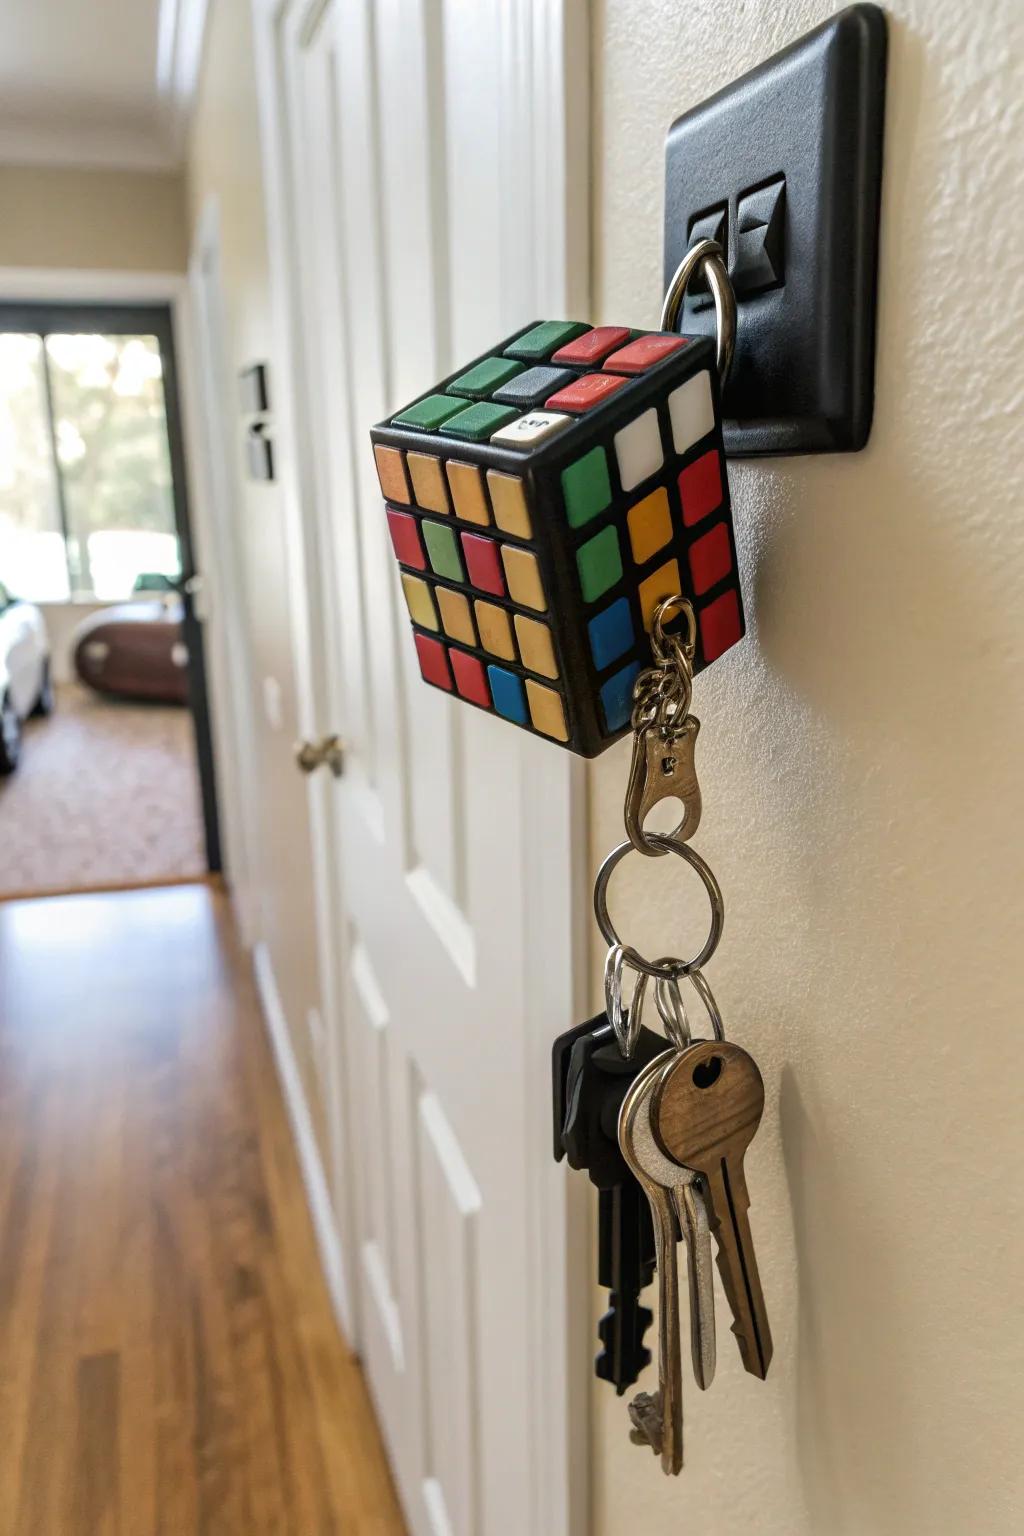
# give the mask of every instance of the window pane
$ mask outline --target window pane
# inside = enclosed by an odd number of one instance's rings
[[[69,592],[55,471],[52,460],[46,399],[42,339],[37,335],[0,332],[0,578],[11,592],[32,600],[66,601]]]
[[[174,579],[180,575],[180,557],[175,525],[161,361],[157,340],[150,336],[112,336],[97,334],[52,334],[46,340],[53,389],[58,454],[63,475],[68,526],[68,560],[74,592],[106,599],[128,597],[140,576],[155,573]]]

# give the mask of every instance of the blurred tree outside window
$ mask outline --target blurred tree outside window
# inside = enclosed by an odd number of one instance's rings
[[[143,335],[66,334],[30,335],[0,332],[0,578],[21,596],[50,602],[76,596],[115,599],[130,597],[140,575],[161,575],[173,582],[180,574],[161,361],[157,338]]]

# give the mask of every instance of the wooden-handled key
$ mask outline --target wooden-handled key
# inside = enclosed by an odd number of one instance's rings
[[[772,1343],[748,1218],[749,1199],[744,1172],[744,1154],[760,1123],[764,1102],[763,1082],[755,1061],[735,1044],[715,1040],[696,1042],[680,1052],[660,1078],[652,1106],[652,1120],[656,1135],[669,1158],[704,1175],[711,1208],[711,1227],[718,1243],[718,1264],[734,1320],[733,1327],[746,1371],[764,1379],[772,1356]]]
[[[715,1369],[715,1345],[709,1226],[696,1173],[665,1156],[655,1137],[651,1119],[652,1101],[661,1073],[677,1053],[670,1048],[652,1061],[632,1083],[623,1100],[619,1118],[619,1143],[623,1156],[649,1200],[654,1227],[659,1285],[659,1390],[656,1398],[640,1393],[630,1405],[636,1443],[647,1443],[660,1456],[664,1473],[677,1475],[683,1466],[683,1419],[679,1298],[676,1246],[678,1229],[686,1242],[690,1305],[691,1344],[695,1376],[702,1389],[710,1383]]]

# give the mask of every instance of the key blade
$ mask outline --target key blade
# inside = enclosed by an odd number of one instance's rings
[[[696,1383],[701,1390],[706,1390],[714,1378],[717,1363],[713,1281],[711,1265],[710,1225],[705,1200],[699,1185],[695,1184],[677,1186],[672,1193],[681,1232],[686,1246],[692,1366]]]
[[[749,1199],[741,1166],[722,1158],[718,1170],[709,1170],[710,1224],[718,1246],[717,1262],[733,1318],[732,1331],[736,1336],[745,1370],[761,1379],[765,1378],[772,1358],[773,1346],[748,1217]]]

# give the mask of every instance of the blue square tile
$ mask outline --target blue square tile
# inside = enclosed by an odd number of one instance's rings
[[[615,674],[600,688],[600,697],[607,730],[611,733],[622,728],[628,723],[632,707],[632,691],[635,680],[640,670],[640,664],[634,661]]]
[[[598,670],[604,669],[633,647],[635,639],[634,625],[627,597],[621,597],[591,620],[588,625],[589,641],[594,663]]]
[[[522,681],[517,675],[503,668],[489,664],[487,671],[495,710],[504,717],[522,725],[527,723],[527,708]]]

